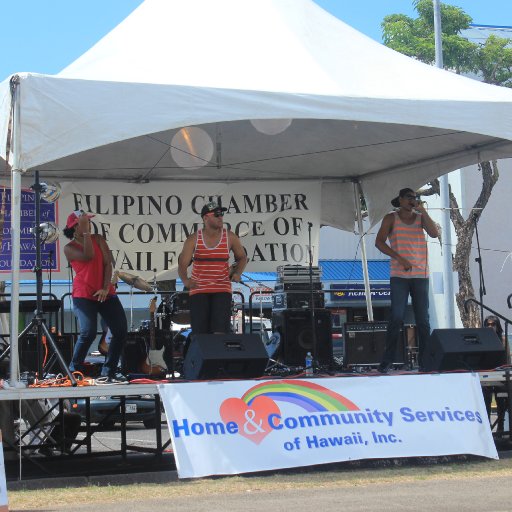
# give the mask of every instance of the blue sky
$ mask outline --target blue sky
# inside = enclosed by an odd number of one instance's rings
[[[0,82],[12,73],[26,71],[50,74],[57,73],[72,62],[121,21],[143,1],[140,0],[0,0],[0,11],[2,18],[0,33]],[[414,16],[412,0],[315,0],[320,6],[367,35],[379,41],[381,40],[381,23],[385,15],[399,12]],[[454,0],[449,2],[462,8],[479,24],[512,26],[512,0]]]

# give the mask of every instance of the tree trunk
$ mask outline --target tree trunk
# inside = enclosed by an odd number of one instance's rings
[[[499,177],[499,170],[496,161],[479,163],[479,169],[482,174],[482,187],[479,195],[467,218],[463,217],[456,198],[450,189],[450,217],[455,229],[457,240],[455,254],[453,258],[453,271],[458,273],[459,290],[456,294],[456,302],[464,328],[481,327],[480,308],[473,302],[468,303],[465,308],[466,301],[471,298],[476,299],[470,271],[470,263],[472,244],[476,224],[488,202],[493,188]],[[420,192],[426,196],[441,193],[438,179],[430,183],[430,189]]]

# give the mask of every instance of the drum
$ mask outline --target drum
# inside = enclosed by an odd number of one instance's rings
[[[171,319],[173,323],[182,324],[190,324],[191,319],[190,317],[189,296],[188,292],[178,292],[170,297],[171,313]]]

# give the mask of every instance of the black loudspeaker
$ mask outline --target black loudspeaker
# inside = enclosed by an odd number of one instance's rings
[[[148,355],[148,348],[146,336],[136,332],[128,333],[128,335],[123,350],[121,361],[122,372],[126,374],[139,373],[142,365],[146,360]]]
[[[264,374],[268,361],[267,352],[259,334],[198,334],[192,336],[185,356],[183,368],[184,378],[188,380],[224,378],[249,378],[260,377]]]
[[[52,346],[47,344],[48,351],[47,354],[43,343],[38,342],[36,334],[31,333],[25,336],[20,343],[19,348],[20,367],[22,371],[31,371],[38,372],[39,364],[38,357],[41,357],[41,363],[46,362],[46,373],[63,373],[58,360],[53,354]],[[73,350],[73,336],[69,334],[62,335],[52,334],[52,338],[56,345],[66,364],[69,364],[72,358]]]
[[[494,330],[489,328],[469,328],[467,329],[435,329],[432,333],[425,348],[422,365],[425,371],[470,370],[486,370],[493,369],[506,363],[504,346]]]
[[[285,364],[291,366],[304,366],[307,352],[313,353],[313,336],[311,316],[311,310],[307,309],[296,310],[290,309],[279,311],[274,311],[272,317],[273,332],[278,332],[281,338],[278,354],[278,359]],[[324,309],[315,309],[314,315],[316,342],[316,359],[320,365],[331,365],[333,357],[331,311]]]

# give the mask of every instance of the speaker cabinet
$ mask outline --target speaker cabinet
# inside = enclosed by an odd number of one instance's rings
[[[123,347],[123,351],[121,361],[121,366],[123,373],[127,374],[136,373],[140,373],[141,365],[146,361],[148,354],[148,340],[143,334],[136,332],[130,332]]]
[[[470,370],[484,370],[493,369],[506,363],[505,351],[504,346],[494,330],[489,328],[470,328],[466,329],[435,329],[432,333],[426,346],[422,365],[425,371]]]
[[[272,317],[273,332],[278,332],[281,338],[280,347],[277,353],[280,361],[289,366],[304,366],[306,356],[308,352],[313,352],[313,334],[310,308],[297,310],[289,309],[280,311],[274,311]],[[324,365],[331,365],[333,357],[331,311],[326,309],[315,309],[314,314],[314,320],[316,340],[316,357],[319,364]]]
[[[22,371],[30,371],[39,372],[45,362],[44,374],[53,373],[61,373],[62,371],[58,359],[53,355],[53,351],[50,344],[47,343],[48,351],[46,361],[44,359],[45,349],[42,342],[38,342],[36,334],[31,333],[23,338],[19,346],[19,350],[20,366]],[[73,336],[69,334],[62,335],[52,334],[52,338],[56,345],[66,364],[69,364],[72,358],[73,350]]]
[[[185,358],[183,370],[184,378],[188,380],[224,378],[253,378],[263,376],[268,362],[267,352],[259,334],[192,334]]]

